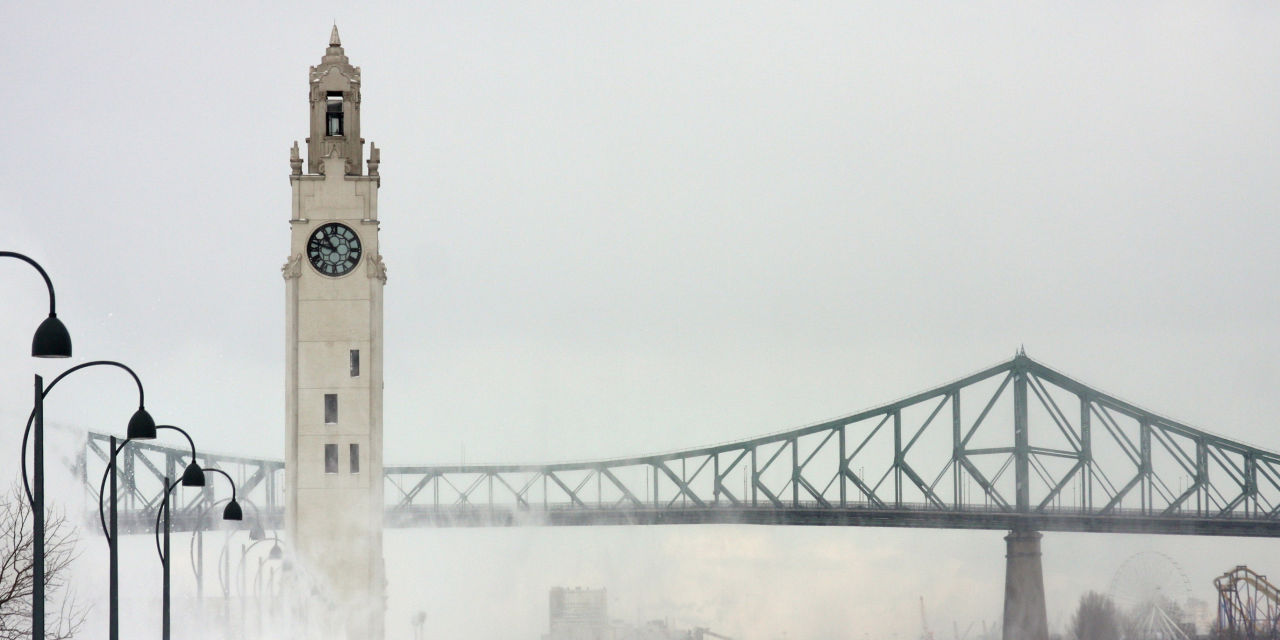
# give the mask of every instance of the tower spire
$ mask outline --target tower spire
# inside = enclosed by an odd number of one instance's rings
[[[360,69],[350,64],[341,43],[336,22],[332,28],[329,43],[319,65],[310,68],[311,128],[307,142],[308,174],[323,173],[323,159],[335,155],[345,159],[345,175],[363,175],[363,153],[359,119],[360,89]]]

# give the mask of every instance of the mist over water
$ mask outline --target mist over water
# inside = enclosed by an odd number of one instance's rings
[[[366,8],[335,2],[205,6],[11,3],[0,11],[8,69],[0,193],[5,248],[32,254],[51,272],[78,361],[119,358],[139,370],[156,420],[188,427],[203,450],[281,458],[284,396],[281,264],[288,250],[288,146],[306,135],[305,81],[336,19],[352,62],[364,70],[363,135],[383,149],[379,203],[386,266],[385,456],[388,464],[595,459],[681,449],[784,430],[900,398],[1008,358],[1023,344],[1034,358],[1162,415],[1275,452],[1280,350],[1279,242],[1280,9],[1266,4],[958,5],[780,5],[714,2],[544,7],[498,2]],[[1005,531],[700,525],[386,530],[387,638],[411,638],[418,613],[425,638],[535,639],[547,631],[549,588],[607,588],[610,616],[632,623],[658,619],[749,640],[919,637],[926,622],[938,639],[1001,618]],[[1050,633],[1062,633],[1083,592],[1108,592],[1118,570],[1137,554],[1157,550],[1178,562],[1194,597],[1213,603],[1212,579],[1240,563],[1276,576],[1280,560],[1274,539],[1046,533],[1041,545]],[[31,372],[51,378],[74,362],[33,362],[26,351],[47,299],[34,272],[0,264],[0,480],[16,481],[20,428],[31,400]],[[76,431],[122,432],[135,403],[130,381],[115,372],[88,372],[63,384],[49,401],[50,439],[50,504],[77,516],[86,511],[80,480],[57,469],[82,453]],[[174,565],[175,638],[254,637],[255,607],[240,598],[238,556],[227,599],[210,568],[200,605],[187,558]],[[160,568],[150,536],[122,537],[123,638],[158,637]],[[106,547],[93,520],[82,524],[75,592],[93,607],[82,638],[106,638]],[[206,568],[247,543],[242,532],[206,534]],[[278,606],[295,631],[332,623]],[[242,575],[252,591],[259,565],[251,556]],[[174,535],[175,557],[185,555],[190,534]]]

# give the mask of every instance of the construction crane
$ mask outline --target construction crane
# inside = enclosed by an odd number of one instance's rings
[[[702,627],[698,627],[693,629],[694,640],[704,640],[704,638],[715,638],[723,640],[733,640],[733,639],[713,632],[708,628]]]
[[[928,625],[923,596],[920,596],[920,605],[922,628],[921,640],[934,640],[934,634],[930,630]]]

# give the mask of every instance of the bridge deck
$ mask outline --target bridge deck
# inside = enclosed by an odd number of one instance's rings
[[[388,528],[453,527],[684,525],[728,524],[757,525],[907,527],[1001,530],[1024,528],[1040,531],[1264,537],[1280,537],[1280,522],[1241,517],[1171,518],[1128,511],[1106,516],[1082,514],[1064,510],[1032,514],[1022,514],[979,509],[951,512],[937,512],[922,504],[891,508],[826,508],[813,503],[796,507],[744,507],[728,505],[672,509],[647,507],[581,508],[566,502],[543,508],[520,510],[474,507],[387,509],[384,523]],[[155,519],[131,513],[120,518],[120,530],[126,534],[151,532]],[[175,531],[194,531],[199,515],[189,512],[175,515],[171,525]],[[283,527],[283,510],[262,511],[262,524],[267,530]],[[206,517],[205,529],[248,528],[251,523],[210,523]]]

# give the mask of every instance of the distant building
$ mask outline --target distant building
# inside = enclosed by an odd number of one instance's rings
[[[615,633],[608,616],[607,605],[607,593],[605,589],[588,589],[580,588],[568,589],[557,587],[550,590],[549,599],[549,631],[543,640],[615,640]]]

